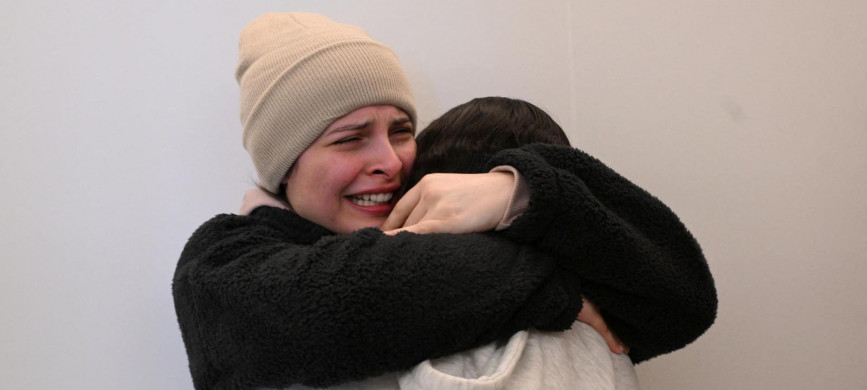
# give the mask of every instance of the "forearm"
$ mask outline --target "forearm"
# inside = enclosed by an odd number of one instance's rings
[[[502,233],[517,241],[530,242],[560,258],[560,267],[573,270],[584,280],[582,291],[591,300],[598,304],[614,332],[630,347],[633,360],[639,361],[683,347],[703,333],[713,322],[717,309],[716,293],[709,269],[698,245],[674,213],[657,199],[593,158],[576,150],[536,145],[500,153],[491,164],[506,164],[516,167],[530,183],[531,192],[529,208]]]
[[[212,371],[217,371],[227,383],[256,385],[300,383],[323,386],[407,368],[423,360],[461,351],[530,327],[561,329],[568,327],[580,309],[580,300],[573,288],[576,282],[553,273],[553,261],[545,255],[489,235],[454,236],[401,234],[391,238],[372,228],[346,236],[327,236],[310,245],[289,244],[270,228],[257,225],[252,228],[244,226],[215,240],[212,232],[198,232],[194,237],[207,237],[212,243],[205,246],[191,240],[179,263],[174,284],[176,306],[195,377],[205,378]],[[203,379],[196,387],[213,387],[215,382]]]

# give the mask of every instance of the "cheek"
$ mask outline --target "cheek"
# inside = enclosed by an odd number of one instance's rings
[[[330,182],[329,186],[334,187],[346,186],[356,179],[363,171],[365,164],[365,159],[352,155],[337,155],[332,157],[327,161],[320,165],[321,169],[317,174],[317,179],[326,180]]]
[[[316,203],[327,204],[331,205],[333,201],[338,200],[344,196],[351,188],[353,184],[361,174],[364,164],[354,159],[342,156],[325,159],[308,172],[307,183],[309,190],[308,196]]]
[[[306,183],[297,171],[292,171],[289,175],[286,185],[286,199],[292,208],[302,206],[303,198],[300,197],[305,193],[300,190],[306,187]]]
[[[298,160],[289,175],[287,182],[287,200],[293,207],[298,209],[309,208],[316,203],[312,200],[323,197],[326,190],[323,186],[326,175],[319,174],[320,168],[315,159],[306,158]]]
[[[344,169],[333,167],[329,168],[323,167],[323,169],[312,169],[304,172],[294,177],[290,177],[287,190],[292,194],[298,197],[302,197],[321,201],[327,196],[333,196],[339,193],[339,190],[345,181],[346,174]],[[292,190],[294,184],[294,191]]]

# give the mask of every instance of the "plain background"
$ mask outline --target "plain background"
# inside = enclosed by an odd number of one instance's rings
[[[244,25],[265,11],[307,10],[362,27],[396,51],[414,82],[422,126],[449,108],[477,96],[502,95],[527,99],[547,109],[567,130],[572,142],[667,202],[701,242],[717,282],[721,304],[717,322],[706,335],[687,348],[637,366],[644,389],[866,389],[867,240],[867,2],[852,0],[608,1],[271,1],[155,0],[131,2],[103,0],[4,1],[0,8],[0,301],[0,389],[188,389],[192,387],[170,295],[170,283],[177,257],[193,229],[216,213],[236,211],[255,174],[242,147],[234,73],[238,35]]]

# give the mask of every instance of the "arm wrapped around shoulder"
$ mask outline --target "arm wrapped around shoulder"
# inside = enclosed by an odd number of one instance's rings
[[[489,166],[508,165],[515,167],[529,183],[531,195],[528,209],[502,232],[513,240],[534,244],[558,258],[558,266],[576,272],[581,279],[583,293],[599,306],[611,329],[630,347],[632,361],[639,362],[684,347],[705,332],[715,320],[718,304],[715,286],[707,263],[697,242],[673,211],[655,197],[584,152],[569,147],[535,144],[516,149],[510,149],[499,153],[489,162]]]
[[[516,244],[492,233],[454,235],[401,233],[391,237],[372,227],[346,235],[334,235],[286,210],[261,206],[249,216],[222,215],[206,223],[193,234],[181,256],[174,278],[172,291],[196,389],[230,389],[262,386],[283,387],[298,383],[321,387],[409,368],[422,361],[472,348],[531,327],[553,330],[568,329],[582,307],[576,274],[556,272],[554,258],[530,246]]]

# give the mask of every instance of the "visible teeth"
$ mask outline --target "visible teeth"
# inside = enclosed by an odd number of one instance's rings
[[[352,201],[357,204],[363,206],[371,206],[386,203],[392,199],[394,193],[378,193],[376,194],[369,194],[353,195],[351,198]]]

